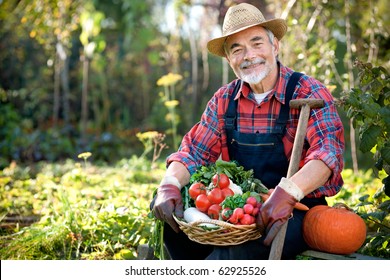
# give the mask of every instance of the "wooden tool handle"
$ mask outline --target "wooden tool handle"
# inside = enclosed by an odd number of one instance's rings
[[[287,178],[289,178],[295,174],[299,169],[299,165],[306,133],[308,121],[310,114],[310,110],[313,106],[317,108],[324,106],[324,101],[319,99],[299,99],[290,101],[290,106],[292,104],[301,108],[296,134],[292,151],[292,154],[288,169]],[[281,259],[288,222],[284,223],[272,242],[269,260],[279,260]]]

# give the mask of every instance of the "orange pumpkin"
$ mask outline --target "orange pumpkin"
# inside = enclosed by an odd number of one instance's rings
[[[351,254],[360,248],[364,243],[366,236],[366,225],[363,219],[344,204],[337,204],[332,207],[323,205],[319,205],[312,208],[306,213],[303,222],[303,236],[307,244],[313,249],[325,252],[337,254]]]

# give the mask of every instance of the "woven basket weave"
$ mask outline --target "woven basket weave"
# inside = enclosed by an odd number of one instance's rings
[[[197,242],[201,244],[209,245],[222,246],[237,245],[245,242],[251,240],[257,239],[261,237],[261,234],[256,225],[257,224],[247,225],[235,225],[225,222],[218,220],[196,221],[197,222],[188,223],[173,216],[175,220],[178,224],[181,230],[188,236],[190,240]],[[205,228],[200,225],[204,223],[215,225],[215,228]]]

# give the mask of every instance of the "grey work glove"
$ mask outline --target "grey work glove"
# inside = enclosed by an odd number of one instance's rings
[[[176,185],[170,184],[165,184],[158,187],[153,207],[153,212],[156,218],[165,222],[168,223],[175,232],[179,232],[180,230],[179,226],[175,221],[172,215],[174,213],[179,218],[183,218],[183,205],[181,193],[179,189]]]

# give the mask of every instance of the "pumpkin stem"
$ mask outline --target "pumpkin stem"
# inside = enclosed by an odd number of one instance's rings
[[[344,203],[338,202],[340,203],[336,203],[331,207],[338,209],[343,209],[343,208],[349,211],[354,211]]]

